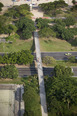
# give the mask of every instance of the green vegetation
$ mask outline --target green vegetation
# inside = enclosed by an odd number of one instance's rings
[[[48,27],[48,23],[50,23],[52,21],[48,19],[37,18],[36,21],[37,23],[37,27],[40,29],[44,29],[42,28]]]
[[[13,6],[13,7],[8,9],[3,15],[0,15],[0,34],[2,34],[4,35],[1,35],[1,39],[5,39],[5,41],[0,43],[0,52],[16,52],[23,49],[26,50],[24,49],[28,50],[28,49],[33,51],[34,49],[34,44],[32,40],[32,37],[33,31],[35,30],[34,23],[30,18],[31,18],[31,15],[29,5],[25,4],[23,4],[19,6]],[[31,40],[27,41],[23,41],[24,39],[28,39],[30,38]]]
[[[30,40],[19,40],[19,39],[10,38],[10,40],[9,41],[12,41],[7,43],[0,43],[0,52],[18,52],[18,51],[21,51],[23,49],[23,50],[31,50],[31,51],[34,51],[34,42],[33,42],[33,39]],[[11,43],[12,42],[12,43]]]
[[[64,21],[67,27],[68,26],[69,28],[70,25],[74,25],[76,22],[75,18],[72,16],[68,16],[70,17],[67,17]]]
[[[7,79],[3,78],[0,78],[0,84],[24,84],[24,82],[22,82],[22,78],[18,77],[16,78],[11,79],[5,78]]]
[[[76,60],[75,56],[70,56],[68,59],[69,62],[73,63],[77,63],[77,58]]]
[[[4,6],[0,1],[0,11],[2,11],[2,7]]]
[[[76,0],[72,0],[73,5],[71,9],[74,13],[77,9],[77,1]]]
[[[24,116],[32,116],[30,115],[35,116],[41,116],[41,111],[40,107],[41,109],[40,104],[39,92],[38,83],[37,76],[31,77],[31,76],[23,79],[23,80],[25,84],[25,92],[23,97],[25,104],[25,112]]]
[[[5,54],[4,56],[0,56],[0,63],[3,64],[19,64],[19,65],[23,64],[27,65],[25,64],[31,64],[33,61],[33,55],[30,54],[32,53],[28,50],[23,50],[19,52],[8,53],[10,54]]]
[[[44,37],[48,37],[46,38],[52,37],[56,37],[56,33],[49,27],[49,23],[51,23],[51,20],[47,19],[37,18],[36,20],[38,29],[40,29],[39,34],[41,38]]]
[[[4,14],[4,16],[9,17],[10,17],[14,20],[19,18],[22,17],[26,17],[30,18],[32,14],[30,12],[30,8],[28,4],[23,4],[19,6],[13,6],[13,7],[8,9]]]
[[[18,29],[19,32],[23,34],[22,35],[24,39],[28,39],[31,38],[33,30],[34,31],[35,30],[34,23],[31,19],[24,17],[26,18],[22,18],[18,20],[20,21],[17,21],[16,25]]]
[[[77,37],[76,39],[77,33],[77,28],[75,27],[74,26],[76,22],[75,18],[73,17],[66,17],[68,18],[61,20],[63,19],[56,19],[52,22],[51,20],[45,19],[40,19],[42,18],[36,19],[37,26],[39,30],[39,33],[38,31],[40,38],[40,43],[42,52],[43,51],[76,51],[77,49]],[[61,41],[58,39],[67,40],[65,41]],[[73,25],[71,29],[70,26],[72,25]],[[56,37],[57,39],[54,38]],[[53,40],[52,38],[53,36]],[[66,42],[67,41],[69,42]],[[65,43],[62,43],[63,42]]]
[[[42,29],[39,31],[40,38],[41,36],[41,38],[44,37],[48,37],[46,38],[52,37],[56,37],[56,34],[51,28],[47,27],[49,28],[46,27]]]
[[[54,15],[52,16],[56,16],[56,15],[61,13],[61,8],[69,6],[64,2],[66,1],[62,0],[58,0],[60,1],[56,1],[47,3],[40,4],[39,7],[43,10],[45,14],[47,14],[51,16]]]
[[[67,18],[63,20],[59,19],[53,21],[56,23],[52,28],[54,31],[55,33],[56,31],[56,37],[63,39],[67,41],[73,40],[71,41],[73,41],[74,36],[77,35],[77,28],[73,28],[75,27],[71,28],[73,29],[69,28],[70,25],[74,25],[76,22],[74,17],[67,17]],[[68,28],[66,27],[67,25],[68,27]]]
[[[10,78],[11,79],[19,77],[18,76],[18,72],[17,68],[13,65],[5,65],[5,66],[1,68],[0,74],[0,78]]]
[[[48,56],[46,56],[42,58],[43,63],[47,65],[55,65],[56,64],[56,60],[52,57]]]
[[[50,66],[62,65],[63,66],[77,66],[77,59],[73,56],[68,57],[68,60],[56,60],[52,57],[50,56],[46,56],[42,58],[43,65]]]
[[[53,74],[55,75],[52,77],[46,78],[45,81],[46,90],[47,102],[49,116],[52,116],[50,115],[55,116],[76,116],[77,114],[77,96],[76,98],[77,94],[77,81],[76,81],[70,76],[72,75],[71,68],[67,67],[66,69],[64,66],[56,65],[58,66],[55,66]]]
[[[36,19],[38,29],[39,28],[40,29],[39,32],[40,37],[48,37],[46,38],[51,37],[55,37],[63,39],[67,41],[73,40],[71,41],[73,41],[74,36],[77,35],[77,28],[74,28],[74,26],[71,30],[70,25],[74,25],[76,22],[75,18],[70,16],[71,17],[68,17],[65,19],[64,20],[60,19],[55,19],[54,21],[54,25],[52,21],[51,23],[51,21],[46,19],[43,19],[39,18],[41,19]]]
[[[76,2],[77,4],[76,0],[73,0],[73,2],[74,6],[73,4],[71,8],[67,6],[69,5],[67,4],[66,4],[64,0],[57,0],[59,1],[55,0],[54,2],[44,3],[43,4],[39,4],[39,6],[44,12],[44,16],[50,17],[54,17],[52,16],[59,18],[59,17],[63,17],[74,16],[76,19],[77,15],[77,5]]]
[[[71,44],[64,40],[62,40],[54,38],[43,38],[41,39],[40,37],[40,45],[41,51],[77,51],[77,47],[72,46]]]

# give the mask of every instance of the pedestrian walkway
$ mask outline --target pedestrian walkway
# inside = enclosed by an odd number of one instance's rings
[[[42,116],[48,116],[47,111],[46,98],[45,90],[44,83],[43,69],[42,66],[41,56],[39,43],[38,32],[36,31],[35,30],[34,35],[35,46],[36,52],[37,66],[38,76],[39,82],[40,96],[41,108]]]

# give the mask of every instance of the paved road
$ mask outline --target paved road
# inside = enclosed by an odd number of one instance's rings
[[[47,56],[51,56],[55,58],[57,60],[67,60],[69,56],[64,55],[67,53],[71,53],[71,56],[77,56],[77,52],[41,52],[41,55],[42,57]],[[35,56],[35,53],[31,53],[34,55]],[[35,59],[36,59],[37,58],[35,58]]]
[[[23,77],[37,74],[37,69],[35,68],[18,68],[20,78],[21,77]],[[47,68],[49,67],[45,67],[43,68],[44,76],[48,75],[51,76],[52,76],[53,67]],[[77,67],[73,67],[74,75],[75,76],[77,77]]]
[[[41,56],[39,43],[38,32],[36,31],[35,30],[34,35],[35,46],[36,52],[37,66],[38,75],[39,83],[40,96],[41,108],[42,116],[48,116],[47,109],[46,100],[46,96],[44,84],[44,78],[43,74],[42,63]]]
[[[68,53],[69,52],[42,52],[41,53],[41,57],[47,56],[51,56],[55,58],[57,60],[67,60],[68,58],[69,57],[64,54]],[[77,52],[70,52],[69,53],[71,53],[71,56],[77,56]],[[35,58],[33,59],[36,59],[36,54],[35,53],[31,53],[33,54]],[[0,53],[0,55],[2,55],[3,57],[4,53]]]

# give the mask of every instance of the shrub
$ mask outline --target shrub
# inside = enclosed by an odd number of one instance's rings
[[[44,58],[42,59],[44,64],[48,65],[52,65],[56,63],[56,61],[53,57],[49,56],[44,56],[46,57],[42,57]]]
[[[65,19],[64,20],[64,21],[67,27],[68,26],[76,24],[74,23],[76,22],[74,17],[72,16],[70,16]]]
[[[46,38],[51,37],[56,37],[56,34],[51,28],[47,27],[49,28],[46,27],[42,29],[39,31],[40,38],[41,37],[48,37]]]
[[[7,65],[1,68],[0,76],[3,78],[10,78],[11,79],[19,77],[18,76],[18,72],[17,68],[13,65]]]
[[[37,76],[30,76],[23,79],[23,80],[25,84],[24,91],[23,100],[24,98],[25,107],[25,111],[24,116],[41,116],[40,100],[39,96],[39,92],[38,83]]]
[[[31,56],[31,52],[28,50],[23,50],[19,52],[17,52],[6,54],[4,55],[2,60],[1,63],[6,64],[26,64],[24,65],[28,64],[31,64],[33,62],[33,58],[34,58],[32,54]]]
[[[76,60],[75,56],[70,56],[72,57],[69,57],[68,61],[74,63],[76,62]]]

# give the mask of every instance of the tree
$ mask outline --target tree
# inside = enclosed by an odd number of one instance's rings
[[[55,77],[58,77],[65,76],[69,77],[73,75],[72,71],[70,67],[65,67],[60,65],[56,65],[54,68],[54,73],[53,73]]]
[[[56,61],[53,57],[48,56],[44,56],[46,57],[43,57],[43,63],[47,65],[53,65],[57,62]]]
[[[25,111],[24,116],[41,116],[40,105],[39,93],[38,84],[37,76],[30,76],[23,79],[23,80],[25,84],[24,91],[24,95],[23,96],[25,107]]]
[[[30,30],[26,28],[26,29],[22,31],[23,33],[22,34],[24,39],[28,39],[31,38],[32,34]]]
[[[74,25],[75,23],[76,22],[74,17],[72,16],[67,17],[65,20],[64,18],[64,23],[67,24],[65,25],[69,27],[70,25]]]
[[[1,55],[0,56],[0,65],[3,61],[3,59]]]
[[[3,78],[10,78],[11,79],[19,77],[18,76],[18,72],[17,68],[13,65],[7,65],[1,68],[0,76]]]
[[[56,37],[56,34],[51,28],[47,27],[49,28],[46,27],[42,29],[39,31],[40,38],[41,37],[48,37],[46,38],[51,37]]]
[[[28,4],[23,4],[19,6],[16,5],[11,8],[10,8],[3,14],[7,17],[10,17],[14,19],[19,19],[21,17],[25,17],[23,16],[30,17],[31,17],[32,14],[30,12],[30,8]]]
[[[43,10],[45,14],[50,15],[54,12],[55,14],[56,12],[56,11],[64,7],[67,7],[69,5],[67,4],[66,4],[64,0],[60,0],[56,1],[47,3],[39,4],[39,7]]]
[[[28,50],[22,50],[22,51],[17,53],[17,63],[20,64],[26,64],[24,65],[29,64],[31,64],[33,62],[33,58],[34,58],[32,54],[31,56],[31,52]]]
[[[33,30],[34,31],[35,30],[34,23],[31,19],[24,17],[26,18],[22,18],[18,20],[20,21],[17,21],[16,25],[18,29],[18,31],[22,32],[22,34],[24,37],[24,39],[28,39],[31,38]]]
[[[73,105],[76,107],[77,103],[77,85],[76,87],[77,82],[72,79],[71,76],[72,72],[71,74],[71,68],[58,65],[57,66],[56,65],[54,69],[54,73],[53,77],[49,77],[48,80],[47,78],[45,83],[46,89],[47,101],[48,111],[52,113],[50,114],[54,114],[51,116],[55,115],[56,116],[71,116],[75,114],[74,111],[77,111],[72,109]],[[76,114],[77,116],[77,113]]]
[[[68,61],[74,63],[76,62],[75,56],[70,56],[72,57],[69,57]]]
[[[0,11],[2,11],[2,7],[4,6],[0,1]]]
[[[61,35],[61,38],[68,41],[73,39],[74,38],[74,34],[69,31],[69,29],[64,29],[64,30]]]
[[[26,64],[24,65],[28,64],[31,64],[33,62],[33,58],[34,58],[32,54],[31,56],[31,52],[28,50],[21,50],[20,52],[16,52],[7,54],[6,53],[3,57],[2,63],[5,64]]]
[[[10,25],[6,25],[5,28],[5,33],[8,33],[10,35],[12,33],[17,31],[17,27],[15,25],[9,24]]]
[[[44,29],[42,28],[48,27],[48,23],[51,21],[47,19],[38,18],[36,19],[37,25],[37,27],[40,29]]]
[[[25,87],[24,101],[25,103],[25,112],[24,116],[29,115],[27,116],[32,116],[30,115],[35,116],[39,116],[38,112],[36,111],[40,110],[38,108],[38,102],[37,98],[38,96],[34,88],[27,86],[29,87]]]
[[[56,116],[70,116],[74,115],[74,110],[72,109],[72,105],[76,106],[77,102],[77,96],[76,98],[77,94],[77,89],[76,85],[73,84],[75,83],[74,80],[65,76],[61,76],[61,77],[56,78],[58,77],[48,78],[48,79],[46,83],[46,88],[47,100],[49,113],[50,111],[52,115],[53,112],[55,115]],[[77,113],[76,114],[77,116]]]
[[[0,34],[1,34],[5,33],[5,29],[6,25],[8,25],[11,20],[10,18],[2,15],[0,17]]]
[[[67,41],[72,40],[74,37],[74,33],[76,32],[69,30],[71,29],[67,29],[63,26],[64,24],[63,25],[57,24],[56,24],[51,28],[56,32],[56,36],[59,38],[63,39]]]
[[[77,0],[72,0],[73,5],[75,5],[76,1]]]

